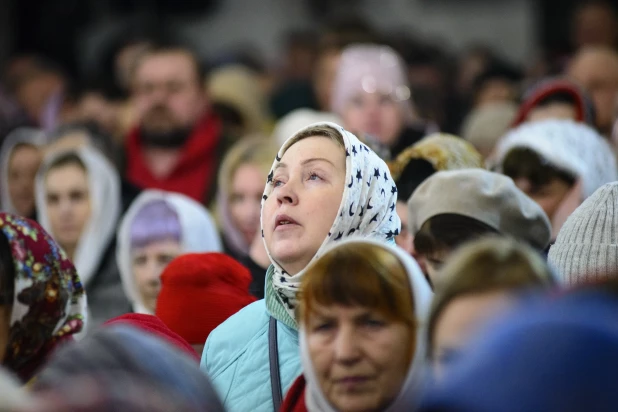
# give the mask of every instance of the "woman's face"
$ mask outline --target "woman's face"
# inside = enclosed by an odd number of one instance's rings
[[[173,259],[181,254],[181,246],[179,242],[173,239],[157,241],[140,248],[136,248],[132,250],[132,271],[141,301],[146,308],[153,313],[155,312],[157,298],[161,288],[160,275],[165,268]]]
[[[342,199],[346,171],[344,149],[328,137],[315,136],[304,139],[294,144],[286,151],[273,175],[273,191],[264,203],[263,210],[263,227],[265,243],[271,255],[288,273],[293,275],[301,271],[311,260],[325,239],[337,215]]]
[[[239,166],[236,170],[233,176],[229,203],[230,211],[234,226],[238,230],[242,233],[246,243],[250,245],[253,241],[260,228],[261,201],[266,178],[258,166],[247,163]]]
[[[306,326],[308,350],[322,392],[334,408],[341,411],[365,411],[382,410],[392,402],[400,391],[406,377],[414,350],[414,335],[405,323],[391,320],[376,310],[358,306],[351,307],[336,305],[329,306],[317,305],[309,316]]]
[[[436,322],[432,350],[433,354],[432,363],[437,378],[442,378],[449,363],[461,356],[462,349],[491,321],[502,314],[514,304],[512,297],[505,290],[478,294],[471,294],[458,297],[449,303],[443,310]]]
[[[49,220],[53,237],[70,255],[76,248],[83,231],[91,216],[91,202],[87,172],[77,164],[66,164],[52,169],[48,171],[45,182],[47,215]]]
[[[349,101],[342,114],[342,118],[346,129],[362,134],[368,134],[375,138],[380,143],[388,147],[395,145],[404,126],[404,118],[400,104],[387,95],[376,93],[363,93],[357,95]]]
[[[19,145],[13,151],[9,159],[8,172],[8,187],[10,198],[18,214],[25,217],[29,217],[33,214],[35,207],[35,179],[41,160],[41,152],[37,147],[30,145]]]

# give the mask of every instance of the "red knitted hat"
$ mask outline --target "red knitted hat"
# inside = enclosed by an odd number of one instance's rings
[[[211,331],[232,315],[255,300],[248,290],[252,279],[249,270],[229,256],[221,253],[198,253],[183,255],[175,259],[166,267],[161,276],[162,287],[157,300],[156,315],[170,328],[192,344],[203,344]]]
[[[182,350],[199,361],[199,356],[189,343],[182,337],[173,331],[160,319],[155,316],[147,314],[129,313],[109,320],[103,324],[105,325],[124,324],[134,326],[142,330],[162,338],[169,343]]]

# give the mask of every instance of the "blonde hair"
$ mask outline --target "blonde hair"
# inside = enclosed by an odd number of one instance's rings
[[[438,319],[447,306],[457,298],[468,295],[500,291],[519,290],[529,288],[548,288],[554,283],[551,271],[540,255],[528,246],[511,239],[491,236],[464,246],[455,253],[450,259],[439,275],[435,287],[435,293],[429,317],[428,330],[428,352],[431,357],[433,350],[433,339]]]
[[[264,181],[266,184],[266,178],[272,165],[273,160],[277,153],[277,148],[272,140],[262,135],[250,135],[238,141],[226,154],[221,164],[219,172],[218,183],[219,187],[231,188],[234,175],[240,166],[246,164],[251,164],[257,166],[264,175]]]
[[[307,322],[316,305],[368,306],[380,312],[390,319],[403,322],[413,330],[416,326],[414,303],[407,273],[403,265],[396,256],[380,246],[358,243],[351,243],[342,245],[329,251],[308,267],[303,277],[299,297],[298,318],[302,324]]]
[[[326,137],[330,139],[343,149],[345,149],[345,146],[342,134],[337,130],[330,126],[322,124],[317,125],[313,126],[303,129],[292,137],[290,142],[288,148],[302,140],[307,138],[319,136],[320,137]]]

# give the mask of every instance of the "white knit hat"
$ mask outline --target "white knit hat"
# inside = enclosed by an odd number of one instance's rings
[[[560,231],[555,244],[551,248],[549,254],[549,262],[557,269],[560,280],[567,285],[573,285],[605,278],[618,276],[618,181],[603,186],[585,201],[567,220]]]
[[[538,122],[525,123],[506,134],[497,145],[495,160],[499,170],[507,154],[514,148],[527,148],[539,154],[553,165],[565,171],[569,172],[582,181],[584,200],[602,185],[616,180],[618,176],[616,161],[611,147],[605,139],[589,126],[569,120],[547,120]]]

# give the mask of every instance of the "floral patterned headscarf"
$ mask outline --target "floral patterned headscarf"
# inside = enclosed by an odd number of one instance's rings
[[[86,320],[86,298],[83,286],[73,264],[69,260],[65,253],[51,237],[34,221],[10,214],[0,213],[0,229],[8,241],[14,267],[14,284],[8,344],[5,355],[3,365],[18,374],[24,381],[29,380],[57,343],[70,337],[84,328]]]

